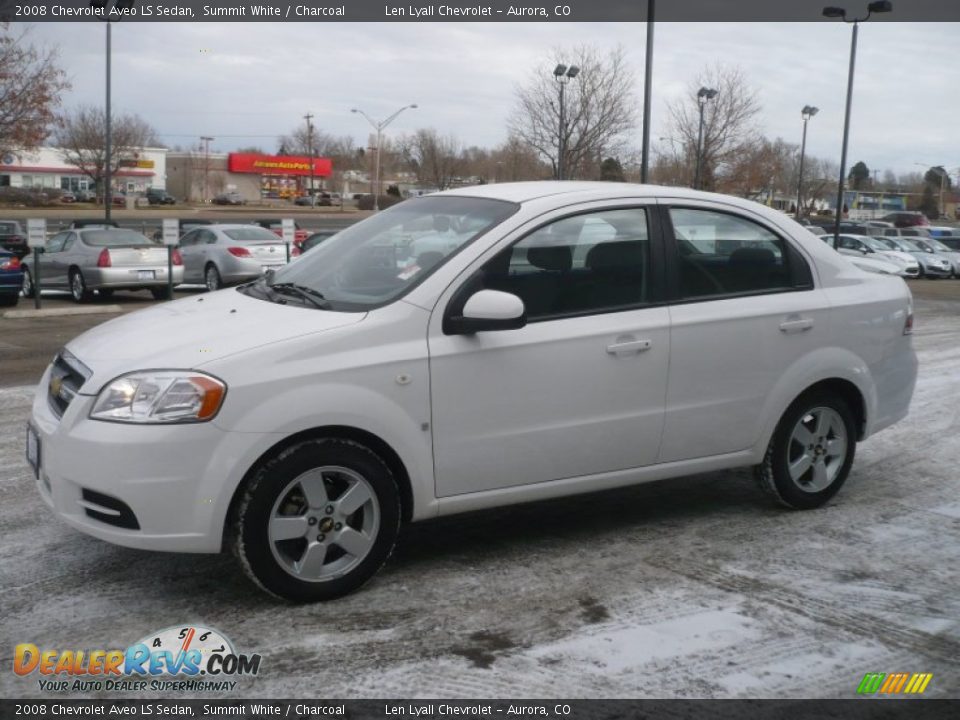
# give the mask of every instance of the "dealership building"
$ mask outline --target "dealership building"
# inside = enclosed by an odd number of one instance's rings
[[[192,151],[192,152],[167,152],[167,191],[179,198],[201,202],[208,201],[222,193],[238,193],[244,201],[253,202],[265,198],[290,198],[305,194],[310,187],[311,159],[305,156],[270,155],[257,153],[209,153]],[[332,174],[332,164],[329,158],[312,158],[314,187],[323,189],[325,180]]]
[[[93,189],[93,181],[78,168],[67,162],[61,149],[50,147],[44,147],[33,151],[20,153],[8,152],[0,156],[0,187],[54,189],[73,192]],[[142,148],[125,154],[120,160],[120,167],[114,175],[114,188],[128,193],[144,192],[148,188],[164,189],[166,185],[166,164],[167,150],[163,148]]]

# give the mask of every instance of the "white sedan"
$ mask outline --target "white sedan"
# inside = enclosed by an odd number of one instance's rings
[[[787,508],[813,509],[833,499],[850,472],[857,444],[906,416],[916,381],[911,294],[900,277],[864,273],[783,214],[746,200],[682,189],[612,183],[536,182],[464,188],[405,201],[340,232],[297,261],[242,287],[156,306],[105,323],[68,343],[44,374],[33,404],[26,449],[42,498],[65,523],[106,541],[142,549],[215,553],[230,545],[253,582],[275,595],[302,601],[329,599],[350,592],[372,577],[390,554],[401,523],[740,466],[752,466],[762,487]],[[439,216],[457,230],[455,243],[417,251],[419,235],[432,233]]]

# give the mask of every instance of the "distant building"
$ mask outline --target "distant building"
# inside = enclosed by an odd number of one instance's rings
[[[66,162],[62,149],[51,147],[44,147],[31,152],[15,153],[4,153],[0,158],[0,187],[52,189],[74,192],[81,190],[93,190],[93,181],[78,168]],[[120,167],[114,174],[114,189],[130,193],[143,192],[149,188],[166,189],[166,164],[167,150],[163,148],[144,148],[131,152],[121,159]]]

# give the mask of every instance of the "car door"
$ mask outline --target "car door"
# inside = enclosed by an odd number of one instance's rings
[[[565,218],[561,212],[503,240],[448,289],[431,318],[429,341],[435,474],[438,498],[640,467],[656,461],[661,436],[669,354],[668,310],[659,302],[662,292],[659,248],[649,206],[620,207],[597,207]],[[527,324],[520,329],[446,335],[443,328],[443,315],[456,312],[477,289],[492,289],[519,295],[526,308]]]
[[[39,258],[40,264],[40,283],[43,288],[54,289],[68,288],[67,267],[64,261],[64,247],[67,239],[74,234],[69,231],[64,231],[53,236],[47,243]]]
[[[761,217],[744,210],[718,204],[686,202],[671,205],[662,200],[666,255],[670,273],[671,365],[665,408],[664,436],[659,461],[668,462],[733,453],[753,447],[759,436],[761,411],[775,385],[795,359],[823,344],[829,333],[829,306],[824,293],[814,285],[810,264],[803,252]]]
[[[191,230],[182,236],[179,243],[179,248],[184,267],[184,283],[196,283],[202,281],[202,264],[199,260],[200,256],[198,245],[198,230]]]

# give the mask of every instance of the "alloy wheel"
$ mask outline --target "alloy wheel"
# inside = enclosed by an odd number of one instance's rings
[[[816,407],[807,412],[797,423],[791,435],[788,450],[788,469],[791,480],[801,490],[812,493],[824,490],[834,482],[845,462],[848,440],[846,427],[841,417],[834,409],[826,407]]]

